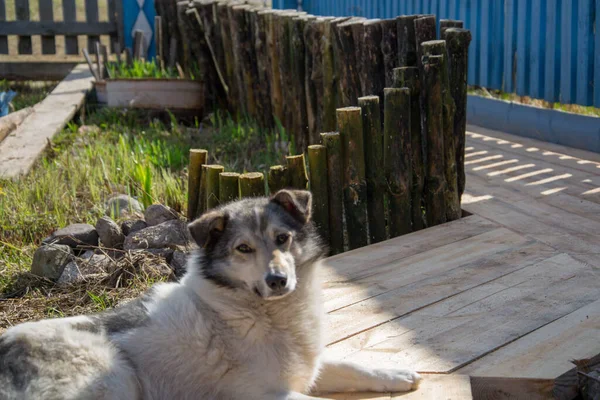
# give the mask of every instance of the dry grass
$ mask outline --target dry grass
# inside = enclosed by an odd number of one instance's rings
[[[56,317],[64,317],[98,312],[126,302],[137,297],[154,283],[173,279],[173,274],[163,258],[150,254],[138,252],[125,252],[123,256],[116,260],[112,261],[110,267],[102,273],[89,276],[83,281],[68,285],[56,285],[50,281],[27,272],[19,273],[5,292],[0,294],[0,334],[11,326],[28,321]]]

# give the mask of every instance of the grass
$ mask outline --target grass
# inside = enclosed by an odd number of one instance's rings
[[[583,106],[575,104],[565,104],[548,102],[544,100],[536,99],[526,96],[520,96],[514,93],[508,93],[497,90],[488,89],[477,87],[469,87],[468,93],[485,97],[490,97],[507,101],[516,102],[541,108],[547,108],[567,112],[591,116],[600,117],[600,109],[592,106]]]
[[[87,289],[93,296],[77,288],[78,302],[67,297],[63,290],[28,274],[34,252],[42,239],[58,228],[77,222],[95,223],[98,217],[104,214],[104,203],[112,194],[125,193],[137,198],[147,206],[156,202],[163,203],[184,214],[186,205],[188,152],[190,148],[204,148],[209,150],[210,162],[223,164],[226,170],[239,172],[256,171],[266,172],[271,165],[282,163],[286,155],[293,151],[293,143],[289,142],[285,131],[266,132],[250,121],[236,122],[226,115],[214,114],[202,123],[196,121],[189,126],[180,125],[174,116],[161,119],[149,117],[146,112],[103,109],[96,112],[90,112],[85,120],[72,123],[54,139],[50,147],[28,176],[15,181],[0,181],[0,330],[11,324],[43,313],[48,316],[70,315],[81,312],[83,307],[88,311],[112,306],[121,297],[130,295],[132,290],[137,293],[148,285],[148,281],[138,281],[135,288],[116,288],[95,283]]]
[[[18,93],[12,101],[15,111],[32,106],[43,100],[53,89],[57,84],[57,82],[46,82],[30,81],[18,82],[14,81],[0,80],[0,91],[5,91],[12,90]]]
[[[168,68],[162,69],[157,65],[155,61],[133,60],[130,67],[127,66],[126,62],[116,63],[110,63],[107,67],[109,76],[112,78],[127,78],[131,79],[152,78],[166,78],[175,79],[180,76],[175,68]]]

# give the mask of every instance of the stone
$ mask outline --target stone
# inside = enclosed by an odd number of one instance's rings
[[[129,215],[141,214],[143,210],[142,205],[135,199],[127,195],[122,194],[115,196],[111,197],[106,203],[106,209],[105,213],[106,215],[116,219]]]
[[[165,206],[160,204],[152,204],[145,210],[144,215],[145,220],[148,226],[155,226],[167,221],[177,219],[177,213]]]
[[[183,221],[179,220],[170,220],[154,226],[150,226],[126,237],[124,244],[124,250],[145,249],[165,249],[163,248],[177,249],[181,247],[188,247],[192,239],[187,228],[187,224]]]
[[[98,234],[100,241],[103,246],[108,248],[115,249],[122,247],[125,237],[121,229],[110,217],[106,216],[99,218],[96,224],[96,230]]]
[[[143,220],[139,219],[137,220],[130,220],[124,221],[121,225],[121,229],[125,236],[128,236],[138,231],[147,227],[149,225]]]
[[[58,244],[48,244],[40,247],[35,251],[31,268],[31,273],[55,281],[61,276],[65,267],[73,257],[73,251],[70,246]]]
[[[110,267],[112,261],[109,256],[98,254],[93,254],[87,259],[78,258],[68,263],[65,267],[58,281],[59,284],[65,284],[79,282],[87,278],[106,274]]]
[[[89,246],[98,247],[98,234],[93,225],[78,223],[76,224],[72,224],[56,231],[49,237],[44,240],[43,244],[55,243],[56,244],[67,245],[74,248]]]
[[[181,277],[185,273],[189,254],[182,251],[176,250],[173,254],[170,263],[171,268],[173,268],[176,277]]]

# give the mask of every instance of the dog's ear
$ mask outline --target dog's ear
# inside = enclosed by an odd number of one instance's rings
[[[312,201],[312,195],[309,191],[301,190],[288,190],[284,189],[279,191],[274,195],[272,196],[271,201],[281,206],[291,215],[297,220],[303,224],[307,223],[311,219]]]
[[[202,248],[206,248],[210,245],[215,243],[222,234],[227,223],[228,217],[223,211],[217,210],[215,211],[211,211],[204,214],[198,219],[188,225],[189,232],[198,245]]]

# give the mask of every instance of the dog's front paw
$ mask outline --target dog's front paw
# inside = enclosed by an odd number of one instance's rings
[[[377,383],[377,392],[403,392],[417,389],[422,379],[422,377],[415,371],[399,369],[382,369],[378,370],[375,370],[375,375]]]

